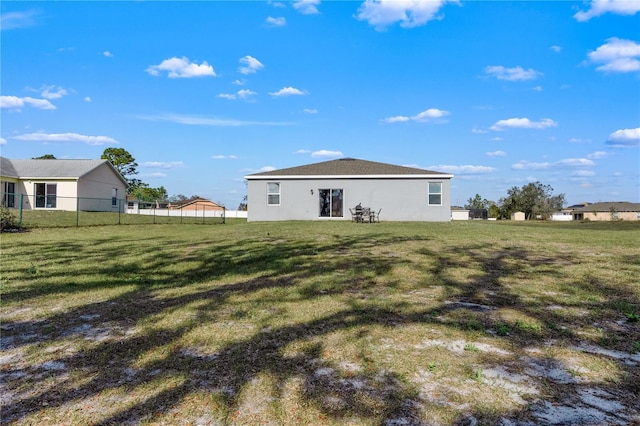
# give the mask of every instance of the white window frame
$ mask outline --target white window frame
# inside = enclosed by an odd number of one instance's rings
[[[428,197],[427,201],[429,206],[442,206],[443,190],[443,183],[441,182],[436,182],[430,181],[432,182],[428,182]],[[431,201],[431,197],[437,195],[439,195],[440,198],[439,203],[432,203]],[[432,192],[432,185],[438,185],[439,187],[439,192]]]
[[[280,206],[281,204],[281,183],[279,182],[267,182],[266,188],[267,194],[267,205],[270,206]],[[274,196],[277,196],[277,203],[272,203],[270,198]],[[270,186],[272,185],[277,185],[277,192],[272,190],[271,190]]]
[[[39,209],[57,209],[57,183],[35,182],[34,185],[34,202],[33,207]],[[40,185],[44,185],[44,195],[38,195],[37,186]],[[38,206],[38,197],[44,197],[44,207]],[[47,202],[51,200],[51,197],[54,197],[54,202],[52,206]],[[54,193],[52,195],[49,191],[50,189],[54,189]]]

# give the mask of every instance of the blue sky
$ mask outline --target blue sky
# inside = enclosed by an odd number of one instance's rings
[[[1,152],[4,157],[19,159],[51,154],[59,158],[98,158],[107,147],[125,147],[138,161],[139,178],[155,187],[163,185],[170,194],[201,195],[235,209],[246,192],[243,175],[348,156],[454,174],[451,203],[461,205],[476,194],[497,202],[511,187],[539,181],[566,195],[567,204],[585,201],[640,201],[640,0],[516,2],[462,1],[306,1],[290,2],[1,2]]]

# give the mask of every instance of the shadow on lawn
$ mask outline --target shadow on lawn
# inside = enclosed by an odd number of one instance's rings
[[[14,349],[37,342],[40,347],[58,344],[87,332],[83,326],[90,322],[93,331],[103,328],[122,330],[121,335],[105,337],[84,352],[54,354],[52,361],[65,369],[46,371],[46,377],[59,376],[55,389],[41,388],[28,395],[14,394],[3,406],[2,423],[15,421],[42,410],[44,405],[50,409],[95,396],[106,390],[124,388],[132,390],[155,379],[175,377],[176,385],[117,412],[105,416],[98,424],[118,424],[148,421],[158,413],[167,413],[190,393],[203,391],[222,399],[226,412],[212,420],[230,424],[239,405],[240,392],[264,373],[274,379],[273,393],[280,396],[288,380],[301,379],[302,399],[333,420],[356,417],[380,424],[428,424],[422,412],[426,405],[415,386],[396,373],[374,368],[348,373],[322,357],[325,346],[315,340],[337,331],[382,326],[392,329],[406,325],[442,323],[433,318],[444,312],[467,310],[467,305],[440,303],[421,310],[409,309],[403,302],[381,306],[368,298],[377,294],[375,278],[388,276],[392,269],[402,265],[424,270],[424,266],[379,250],[407,242],[421,244],[417,254],[429,262],[430,281],[423,284],[426,289],[435,282],[446,286],[451,292],[448,298],[458,302],[515,309],[543,323],[571,324],[559,310],[542,315],[540,308],[523,301],[504,283],[518,278],[525,268],[544,268],[545,277],[566,279],[562,267],[573,258],[550,259],[517,247],[497,250],[482,244],[432,251],[426,238],[401,238],[377,233],[364,241],[356,237],[338,236],[321,241],[296,242],[265,238],[230,244],[200,244],[195,247],[176,241],[163,248],[142,242],[137,246],[145,266],[125,262],[122,246],[113,246],[113,240],[97,240],[91,250],[96,270],[76,271],[80,274],[118,278],[93,281],[89,288],[135,285],[134,289],[116,297],[55,314],[44,321],[2,324],[4,338]],[[233,307],[231,298],[271,289],[283,289],[285,299],[302,301],[336,295],[355,295],[342,310],[300,324],[265,328],[225,346],[215,354],[200,354],[182,346],[180,340],[203,321],[223,321],[222,314]],[[191,305],[194,319],[169,327],[157,327],[140,334],[134,326]],[[4,386],[11,392],[42,371],[42,366],[3,369]],[[512,343],[521,351],[531,343],[550,338],[576,339],[571,330],[561,334],[550,328],[538,333],[523,332]],[[9,300],[36,298],[43,292],[55,295],[87,290],[76,285],[36,289],[37,282],[25,292],[8,293]],[[201,284],[230,277],[238,281],[173,296],[161,295],[159,290]],[[621,363],[617,366],[629,374],[613,387],[621,392],[638,391],[638,369]],[[72,262],[83,248],[40,248],[42,255],[60,262]],[[608,300],[621,297],[638,304],[637,294],[614,292],[613,286],[592,282],[593,290]],[[504,413],[469,412],[475,417],[490,422],[503,417],[526,417],[526,408],[522,412]],[[483,271],[463,281],[450,274],[453,269],[467,267],[471,263]],[[65,378],[77,373],[87,378],[80,387]],[[308,343],[292,355],[284,350],[294,343]],[[577,390],[564,386],[563,393],[546,395],[557,399]],[[153,352],[152,361],[138,367],[138,361]],[[170,268],[177,262],[189,263],[188,270]],[[274,304],[284,300],[269,293]],[[392,281],[385,284],[385,288],[400,284]],[[325,275],[335,281],[318,281]],[[458,323],[444,326],[459,327]]]

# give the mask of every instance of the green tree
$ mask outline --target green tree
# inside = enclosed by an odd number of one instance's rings
[[[500,215],[504,218],[509,218],[511,214],[517,211],[523,211],[527,220],[533,219],[539,216],[545,220],[553,212],[561,209],[564,203],[564,194],[552,195],[553,189],[550,185],[545,185],[539,182],[534,182],[526,185],[521,188],[513,187],[508,191],[507,197],[500,200]]]
[[[486,199],[484,199],[478,194],[476,194],[474,198],[470,198],[467,200],[467,204],[465,204],[464,208],[467,209],[484,209],[489,208],[489,207],[492,203]]]
[[[36,160],[41,159],[58,159],[52,154],[46,154],[39,157],[37,157],[31,158]]]
[[[134,189],[142,184],[140,180],[132,178],[131,176],[138,174],[137,168],[138,164],[136,162],[134,157],[127,151],[123,148],[106,148],[102,154],[101,158],[109,161],[114,167],[125,179],[129,185],[129,193],[130,195]]]
[[[245,195],[242,200],[237,209],[239,211],[247,211],[248,207],[248,197],[249,196]]]
[[[133,191],[130,191],[130,195],[135,196],[137,199],[145,201],[154,202],[164,201],[168,198],[166,189],[162,186],[155,188],[149,187],[149,185],[145,183],[141,183],[141,184],[134,188]]]

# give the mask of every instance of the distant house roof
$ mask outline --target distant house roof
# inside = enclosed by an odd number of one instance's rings
[[[597,202],[573,210],[574,213],[587,212],[608,212],[612,211],[621,212],[640,212],[640,203],[620,202]]]
[[[72,159],[33,159],[23,160],[7,159],[2,156],[2,175],[7,176],[16,177],[22,179],[77,179],[87,174],[106,163],[119,178],[127,185],[126,181],[122,176],[111,164],[108,160]],[[13,171],[16,175],[9,175],[5,173],[5,164],[8,171]]]
[[[357,177],[361,178],[382,177],[429,177],[452,178],[453,175],[440,172],[432,171],[416,168],[350,158],[339,159],[295,167],[281,169],[248,175],[245,179],[256,179],[274,177],[283,178],[304,177],[308,178],[317,177],[327,178],[328,177]]]
[[[182,209],[188,206],[195,204],[208,204],[212,205],[215,207],[225,208],[223,206],[208,199],[207,199],[199,197],[191,200],[182,204],[176,205],[173,207],[177,209]]]

